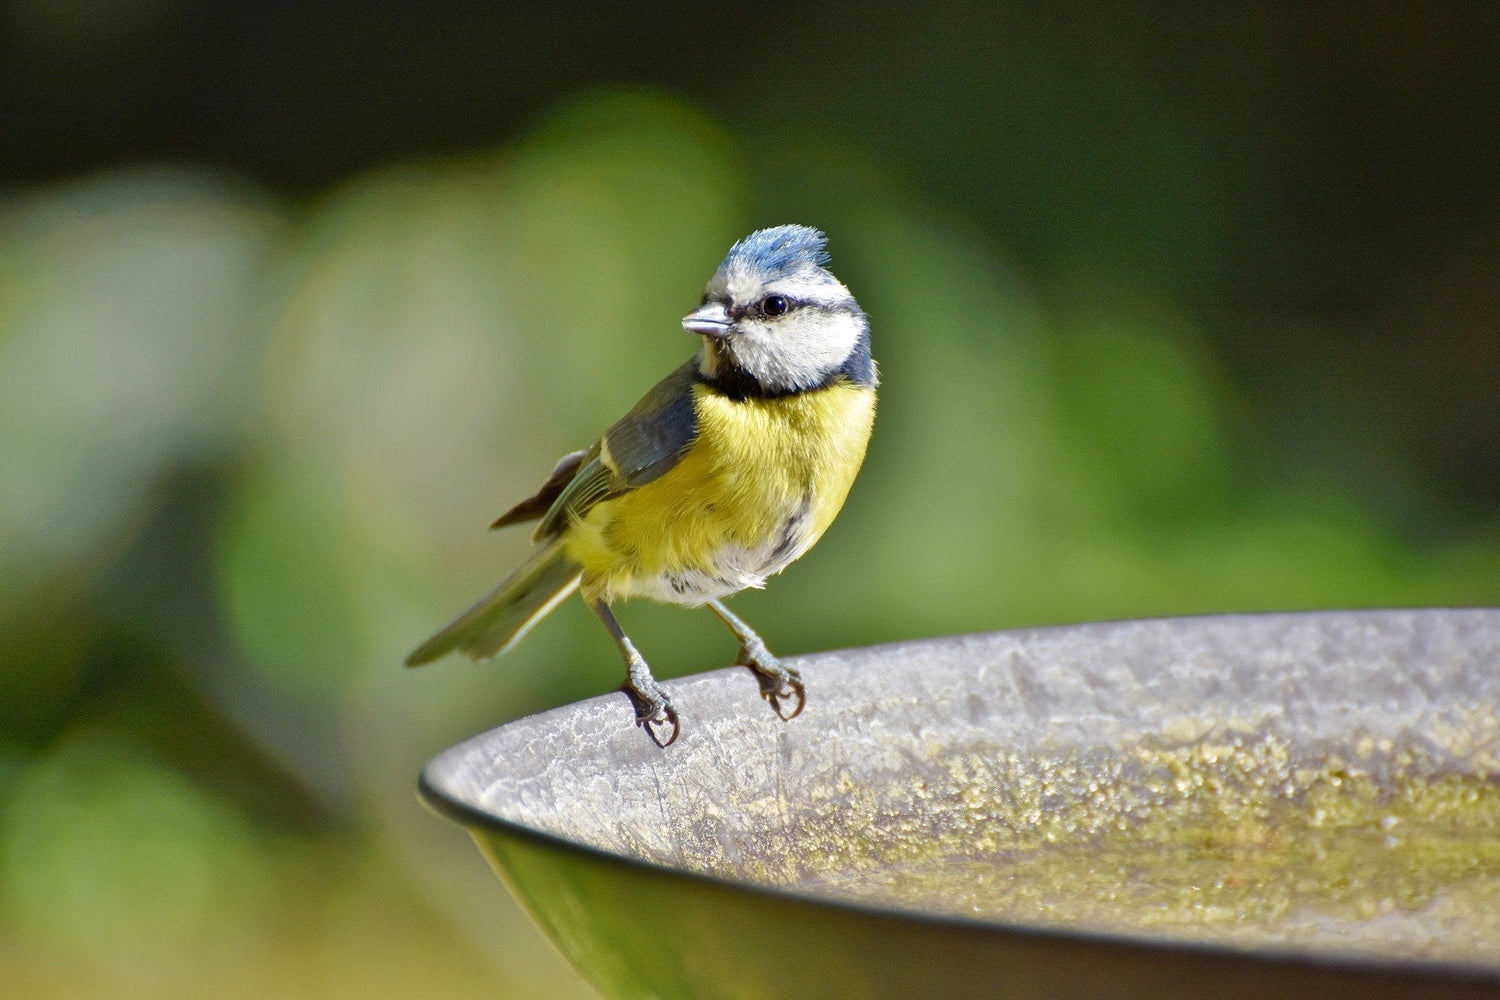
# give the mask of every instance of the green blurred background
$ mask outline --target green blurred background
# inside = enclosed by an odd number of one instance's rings
[[[414,776],[432,753],[493,723],[613,688],[621,671],[607,636],[573,601],[501,663],[402,670],[407,650],[494,582],[524,549],[524,532],[487,534],[484,526],[695,348],[678,324],[730,242],[757,226],[797,221],[827,229],[836,270],[870,312],[885,383],[875,442],[845,513],[812,557],[736,606],[784,653],[936,634],[1126,616],[1265,609],[1500,603],[1500,14],[1427,5],[1006,5],[943,3],[822,11],[800,4],[280,5],[184,0],[7,0],[0,10],[0,994],[17,997],[591,997],[490,877],[464,836],[417,805]],[[631,604],[621,617],[663,676],[722,666],[734,650],[710,615]]]

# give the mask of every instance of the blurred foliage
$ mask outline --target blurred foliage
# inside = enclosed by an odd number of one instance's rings
[[[1142,614],[1500,601],[1500,411],[1494,390],[1500,187],[1479,121],[1491,63],[1474,32],[1444,17],[1301,21],[1274,11],[1156,18],[1086,3],[1034,17],[957,5],[911,25],[904,9],[853,22],[813,12],[797,31],[756,16],[728,35],[672,10],[543,19],[490,8],[450,20],[377,3],[356,23],[329,9],[302,22],[176,1],[0,4],[0,162],[13,182],[0,212],[0,966],[6,993],[30,996],[590,996],[500,890],[467,840],[415,804],[413,777],[435,750],[506,718],[614,688],[621,670],[607,636],[571,601],[503,663],[401,670],[408,648],[495,582],[526,547],[523,531],[486,535],[484,526],[695,348],[676,325],[731,242],[756,226],[798,220],[828,229],[835,268],[871,314],[884,383],[874,446],[844,515],[810,558],[737,606],[786,653],[952,632]],[[621,617],[662,676],[720,666],[734,651],[708,614],[630,604]],[[141,90],[171,40],[187,37],[182,78]],[[381,64],[391,52],[449,57],[440,73]]]

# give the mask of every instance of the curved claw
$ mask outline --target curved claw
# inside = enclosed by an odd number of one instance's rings
[[[796,670],[769,657],[760,658],[742,654],[741,660],[756,676],[762,697],[768,701],[778,716],[784,721],[790,721],[802,713],[806,703],[805,687],[799,674]],[[783,707],[783,700],[795,700],[795,707],[788,712]]]
[[[763,688],[761,694],[771,705],[778,716],[784,721],[790,721],[802,713],[806,704],[805,686],[799,677],[791,676],[783,679],[781,686],[773,688]],[[792,697],[796,699],[795,708],[788,713],[782,708],[782,699]]]
[[[650,690],[641,690],[628,680],[620,689],[631,701],[634,711],[636,725],[644,729],[655,744],[663,749],[675,742],[680,733],[680,722],[677,712],[664,692],[653,683]],[[670,732],[665,741],[658,732]]]
[[[677,711],[669,705],[665,705],[655,714],[645,717],[637,717],[636,723],[645,730],[654,743],[661,749],[665,749],[676,741],[680,733],[680,724]],[[658,727],[669,727],[670,734],[664,741],[658,733]]]

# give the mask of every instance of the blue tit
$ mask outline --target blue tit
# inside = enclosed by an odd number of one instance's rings
[[[626,661],[628,676],[621,689],[632,701],[636,722],[663,748],[680,733],[678,713],[610,609],[619,600],[638,596],[693,607],[708,605],[740,641],[737,663],[755,672],[763,696],[784,720],[797,716],[806,702],[799,673],[773,656],[759,636],[723,604],[723,598],[764,582],[809,550],[836,517],[861,466],[873,425],[877,382],[867,318],[847,288],[827,270],[826,236],[810,227],[789,225],[756,231],[733,246],[706,286],[702,304],[682,320],[683,329],[703,339],[697,355],[665,378],[590,448],[563,457],[536,494],[500,516],[493,528],[539,519],[530,556],[496,589],[414,651],[406,664],[421,665],[457,649],[479,660],[508,650],[576,588],[610,633]]]

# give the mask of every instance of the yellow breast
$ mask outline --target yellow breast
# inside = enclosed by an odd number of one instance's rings
[[[804,552],[823,534],[841,508],[863,459],[874,421],[875,390],[840,382],[825,388],[779,398],[734,400],[700,385],[693,389],[698,436],[687,454],[669,472],[649,484],[594,506],[569,532],[566,553],[584,567],[584,595],[611,600],[636,595],[695,605],[758,585]]]

